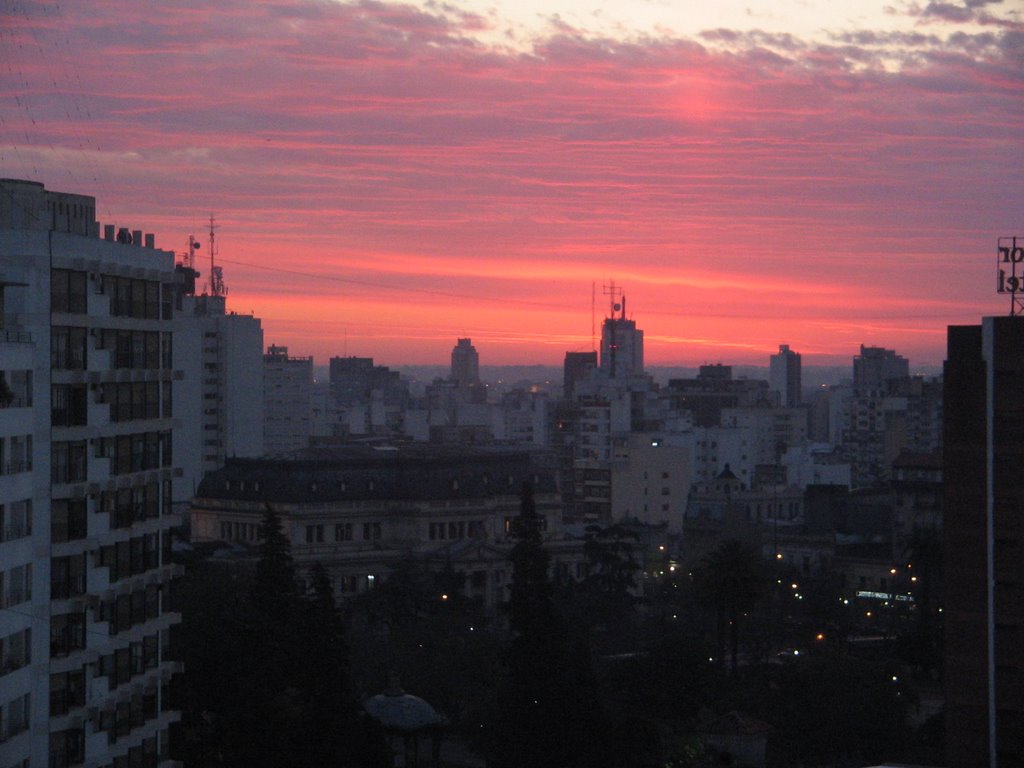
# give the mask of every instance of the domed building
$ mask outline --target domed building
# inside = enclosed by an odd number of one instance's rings
[[[439,768],[442,732],[448,721],[427,702],[421,698],[403,691],[396,681],[385,691],[366,700],[363,704],[364,710],[382,725],[396,759],[395,765],[400,765],[406,768],[415,768],[419,766],[419,743],[421,737],[430,738],[431,756],[429,767]],[[396,742],[401,739],[401,751],[396,750]]]

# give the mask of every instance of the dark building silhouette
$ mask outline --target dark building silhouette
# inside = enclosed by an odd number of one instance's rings
[[[967,766],[1024,766],[1024,512],[1024,317],[986,317],[980,326],[951,326],[948,330],[948,355],[944,374],[945,584],[945,660],[947,765],[956,768]]]
[[[382,390],[388,400],[404,396],[404,386],[401,381],[399,372],[391,370],[385,366],[374,365],[373,358],[351,357],[331,357],[329,363],[329,378],[331,393],[337,404],[342,405],[363,402],[369,399],[373,390]]]
[[[908,361],[894,351],[878,347],[867,347],[862,344],[860,350],[860,354],[853,358],[853,376],[855,389],[859,392],[883,389],[887,382],[894,379],[901,379],[909,376],[909,366]]]
[[[479,372],[479,357],[477,351],[469,338],[459,338],[451,354],[451,381],[457,387],[468,387],[475,386],[480,383]]]
[[[801,404],[801,354],[792,351],[788,345],[782,344],[779,348],[778,354],[770,356],[770,388],[780,394],[780,405],[784,407],[794,407]]]
[[[593,370],[597,368],[597,354],[595,350],[588,352],[567,352],[565,355],[563,373],[563,389],[565,399],[570,400],[574,397],[576,384],[590,375]]]
[[[644,370],[643,353],[643,331],[636,327],[636,322],[626,318],[625,296],[620,303],[612,305],[612,314],[604,320],[602,327],[600,365],[601,374],[610,379],[625,379],[643,374]],[[618,316],[613,313],[620,312]]]
[[[762,380],[742,379],[732,379],[732,366],[716,365],[701,365],[696,379],[670,379],[665,393],[672,408],[678,411],[691,411],[694,425],[700,427],[711,427],[720,425],[722,409],[726,408],[749,407],[768,404],[768,383]]]

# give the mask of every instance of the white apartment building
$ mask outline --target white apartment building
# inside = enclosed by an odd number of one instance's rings
[[[227,312],[225,296],[181,294],[174,321],[174,364],[183,376],[174,388],[174,408],[179,422],[175,439],[181,450],[179,454],[181,474],[175,483],[174,502],[185,502],[191,499],[204,474],[222,467],[227,457],[256,457],[262,455],[264,448],[263,334],[260,318]]]
[[[313,357],[289,357],[287,347],[271,345],[263,357],[263,387],[264,405],[263,442],[265,454],[274,454],[308,448],[312,433]]]
[[[632,433],[616,441],[610,475],[611,493],[611,515],[613,520],[638,520],[649,525],[665,525],[669,533],[681,533],[686,512],[688,496],[693,479],[691,464],[692,447],[688,446],[674,445],[660,433]]]
[[[154,249],[153,236],[107,225],[101,239],[92,197],[50,192],[35,182],[0,180],[0,283],[4,287],[0,339],[0,451],[0,609],[0,766],[169,767],[167,729],[179,716],[167,707],[166,689],[176,665],[167,659],[168,629],[181,618],[168,609],[168,587],[177,567],[169,564],[173,462],[171,307],[175,277],[172,253]]]

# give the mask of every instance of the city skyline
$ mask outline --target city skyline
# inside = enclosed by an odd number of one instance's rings
[[[158,9],[116,1],[74,5],[0,1],[0,176],[36,180],[52,188],[96,195],[99,221],[157,233],[157,247],[183,252],[192,233],[203,242],[197,266],[207,278],[206,229],[212,212],[232,310],[261,317],[267,344],[285,345],[294,355],[372,357],[381,364],[444,364],[457,337],[471,337],[483,364],[560,363],[565,352],[592,349],[592,297],[598,329],[609,305],[602,288],[612,281],[624,288],[650,365],[764,364],[783,342],[802,354],[806,365],[846,364],[863,344],[894,349],[915,364],[937,364],[944,358],[946,326],[1006,311],[994,288],[996,238],[1021,233],[1017,202],[1024,192],[1019,126],[1024,108],[1024,25],[1012,3],[859,3],[839,11],[824,3],[728,4],[711,15],[686,3],[592,6],[573,0],[531,5],[344,3],[291,0],[256,6],[237,0]]]

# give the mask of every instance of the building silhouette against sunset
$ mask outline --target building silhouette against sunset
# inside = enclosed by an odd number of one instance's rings
[[[609,379],[626,379],[643,374],[644,368],[643,345],[643,331],[637,328],[636,322],[626,317],[626,302],[624,294],[619,302],[613,300],[611,314],[606,317],[602,325],[600,364],[599,368],[602,375]]]
[[[801,354],[792,351],[788,345],[782,344],[779,348],[778,354],[770,356],[769,381],[771,389],[779,393],[781,407],[795,407],[801,405]]]
[[[479,356],[470,338],[459,338],[451,354],[451,380],[456,387],[468,387],[475,386],[480,383],[479,370]]]
[[[1024,766],[1024,497],[1024,317],[985,317],[979,326],[950,326],[944,377],[945,575],[946,591],[945,646],[946,734],[948,766]]]

